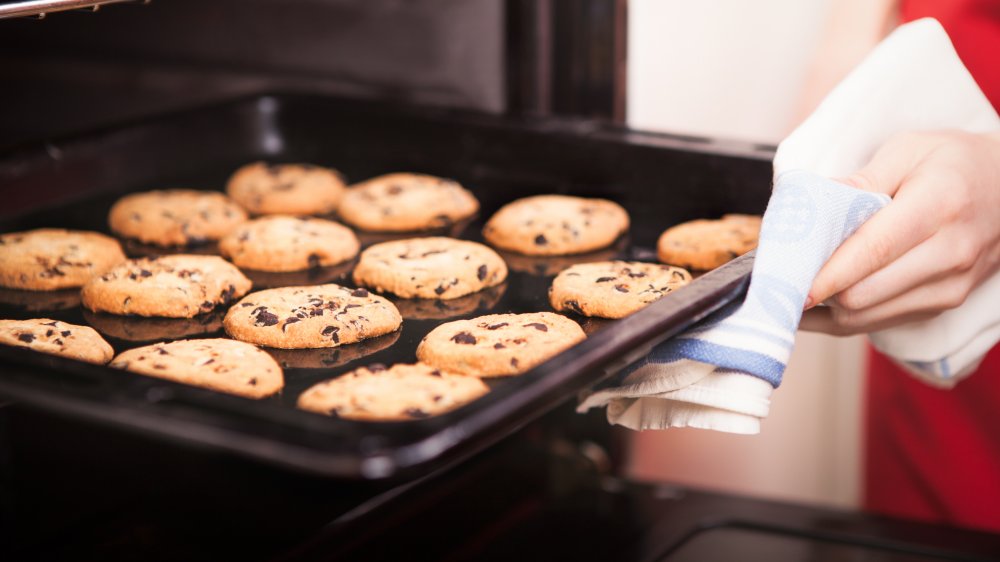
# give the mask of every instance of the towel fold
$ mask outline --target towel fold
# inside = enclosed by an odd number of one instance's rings
[[[770,393],[779,384],[792,349],[805,298],[816,274],[836,248],[866,220],[890,201],[887,196],[858,190],[829,179],[849,175],[867,163],[876,149],[897,132],[951,128],[979,133],[1000,130],[1000,119],[957,56],[945,31],[935,19],[913,21],[897,29],[822,102],[815,112],[780,145],[774,160],[775,174],[774,190],[763,219],[760,241],[746,299],[720,311],[700,325],[656,347],[649,356],[599,385],[582,399],[579,411],[606,405],[609,421],[635,429],[695,427],[738,433],[757,433],[768,410]],[[948,386],[972,370],[1000,336],[1000,273],[976,289],[965,304],[934,319],[872,334],[872,342],[916,375],[933,384]]]

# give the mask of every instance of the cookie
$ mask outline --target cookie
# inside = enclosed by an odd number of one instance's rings
[[[607,261],[601,262],[573,265],[556,276],[549,291],[550,302],[555,310],[572,312],[583,315],[617,319],[624,317],[659,299],[666,294],[689,283],[692,279],[691,273],[681,268],[666,265],[638,262]]]
[[[190,318],[210,311],[220,304],[225,304],[244,295],[250,290],[251,282],[234,266],[220,257],[178,254],[169,256],[140,258],[127,261],[113,268],[102,276],[91,279],[83,288],[81,293],[83,305],[92,311],[123,315],[134,315],[151,317]]]
[[[658,257],[662,262],[698,270],[709,270],[718,267],[756,247],[761,223],[761,216],[730,214],[716,220],[696,220],[680,224],[668,229],[660,236],[657,246]]]
[[[482,232],[487,242],[496,247],[528,255],[562,255],[582,253],[604,248],[610,245],[629,229],[629,217],[625,210],[614,202],[602,199],[592,199],[560,195],[540,195],[517,200],[504,206],[489,219]]]
[[[287,349],[269,348],[265,350],[279,363],[283,369],[328,369],[344,365],[392,346],[399,338],[402,331],[398,330],[385,335],[363,340],[358,343],[331,348],[293,349]]]
[[[94,232],[44,228],[0,235],[0,286],[9,288],[36,291],[47,291],[80,287],[93,277],[104,273],[116,264],[123,262],[126,258],[119,243],[110,237]]]
[[[365,288],[354,289],[333,284],[272,289],[252,293],[231,307],[224,320],[224,327],[229,335],[240,340],[269,347],[289,349],[334,347],[393,332],[401,326],[402,319],[397,309],[385,298],[372,294]]]
[[[220,308],[191,318],[150,318],[97,313],[86,310],[82,311],[84,320],[104,336],[130,342],[158,342],[197,337],[203,338],[221,332],[224,313]]]
[[[596,251],[579,254],[560,256],[529,256],[507,251],[498,252],[507,264],[510,270],[540,277],[549,277],[554,276],[563,270],[576,264],[603,261],[609,261],[626,254],[626,240],[621,239],[611,247]]]
[[[488,392],[488,388],[480,379],[446,372],[423,364],[396,364],[389,368],[382,365],[372,365],[349,372],[337,378],[320,383],[306,390],[298,399],[298,408],[341,418],[369,421],[400,421],[420,419],[444,413],[476,399]]]
[[[585,339],[585,334],[577,323],[561,315],[546,312],[519,314],[496,314],[442,324],[433,330],[420,342],[416,353],[419,360],[432,366],[462,374],[483,377],[514,375],[527,371],[569,347]]]
[[[336,209],[345,192],[345,184],[342,176],[335,170],[309,164],[272,164],[257,162],[243,166],[232,175],[225,190],[231,198],[249,212],[256,215],[279,214],[307,215],[326,214]]]
[[[470,294],[501,283],[506,279],[508,271],[505,263],[495,251],[479,243],[443,237],[427,237],[378,244],[363,251],[353,274],[356,283],[405,298],[450,299]]]
[[[313,218],[277,215],[256,219],[240,225],[219,241],[220,253],[241,268],[272,272],[282,272],[303,270],[339,264],[356,256],[360,248],[358,240],[351,229],[332,221]]]
[[[255,399],[270,396],[281,390],[284,385],[282,370],[271,356],[252,345],[232,340],[220,339],[193,339],[162,343],[131,349],[120,354],[111,361],[110,366],[149,376]]]
[[[403,318],[419,320],[446,319],[469,315],[479,310],[488,310],[496,306],[506,289],[506,282],[478,292],[448,300],[436,299],[411,299],[395,298],[391,300],[400,312]]]
[[[135,193],[119,199],[111,208],[108,221],[112,231],[123,237],[158,246],[185,246],[219,239],[247,220],[246,212],[222,193],[181,189]]]
[[[455,181],[422,174],[395,173],[377,177],[352,186],[347,191],[338,209],[339,216],[346,222],[364,230],[384,232],[400,232],[425,230],[446,227],[474,215],[480,206],[477,199],[468,191]]]
[[[96,364],[105,364],[114,356],[114,350],[93,328],[44,318],[24,320],[0,320],[0,344],[23,347],[46,354],[56,355]]]

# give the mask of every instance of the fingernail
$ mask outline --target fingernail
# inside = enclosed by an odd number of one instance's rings
[[[806,298],[803,310],[807,310],[810,309],[813,305],[814,301],[813,297],[810,295]]]

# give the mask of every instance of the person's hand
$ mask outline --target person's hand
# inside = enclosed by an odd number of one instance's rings
[[[802,329],[842,335],[875,331],[914,321],[927,319],[963,303],[970,292],[1000,267],[1000,135],[981,135],[957,132],[903,134],[887,142],[864,169],[841,181],[861,189],[893,195],[893,201],[875,215],[842,244],[817,275],[806,303],[807,310],[824,301],[831,306],[809,309],[803,317]]]

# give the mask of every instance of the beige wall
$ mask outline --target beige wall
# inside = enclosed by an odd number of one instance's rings
[[[632,127],[690,133],[776,143],[786,133],[794,117],[795,103],[829,0],[707,0],[701,3],[679,0],[629,0],[629,75],[627,108],[628,122]],[[758,436],[739,436],[692,429],[637,433],[631,467],[634,476],[759,496],[850,507],[858,504],[860,485],[860,413],[862,342],[859,338],[841,340],[812,334],[800,334],[782,386],[773,395],[771,413]]]

